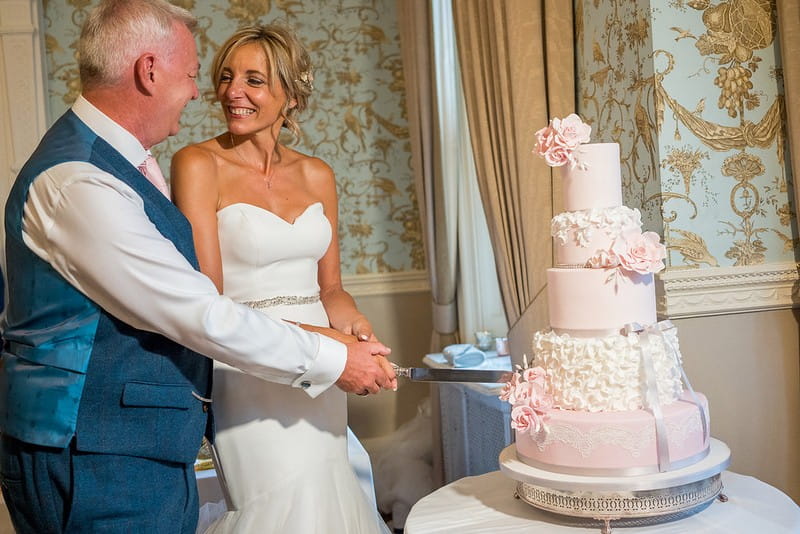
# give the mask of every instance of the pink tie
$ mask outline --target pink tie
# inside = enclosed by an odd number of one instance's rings
[[[168,198],[170,198],[169,190],[164,177],[161,171],[157,161],[152,155],[148,155],[146,159],[138,168],[141,173],[160,191]]]

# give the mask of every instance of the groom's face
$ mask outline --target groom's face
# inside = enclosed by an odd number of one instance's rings
[[[172,48],[166,56],[166,73],[168,90],[164,93],[162,113],[162,119],[169,135],[176,135],[180,129],[180,122],[181,114],[188,103],[199,96],[197,89],[197,73],[198,69],[197,48],[191,31],[182,24],[176,24],[175,40]]]

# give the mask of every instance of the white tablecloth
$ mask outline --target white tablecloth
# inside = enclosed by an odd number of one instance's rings
[[[544,513],[513,496],[516,482],[498,471],[461,479],[441,488],[417,502],[411,511],[405,524],[405,534],[456,533],[460,534],[515,533],[568,534],[599,533],[599,528],[570,527],[559,523],[553,515]],[[714,501],[708,508],[690,517],[669,523],[644,527],[614,528],[615,534],[712,534],[800,534],[800,508],[787,495],[755,478],[726,471],[722,473],[723,493],[729,497],[728,502]]]

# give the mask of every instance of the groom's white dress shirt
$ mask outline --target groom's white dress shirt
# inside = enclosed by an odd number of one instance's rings
[[[301,387],[313,397],[330,387],[342,373],[346,359],[346,347],[339,342],[275,320],[219,294],[211,280],[193,268],[171,242],[160,233],[146,215],[139,195],[122,181],[86,162],[67,162],[47,169],[33,180],[24,208],[23,238],[27,246],[80,291],[112,315],[138,329],[159,333],[195,351],[270,381]],[[149,154],[135,137],[79,95],[72,109],[80,119],[118,151],[136,168]]]

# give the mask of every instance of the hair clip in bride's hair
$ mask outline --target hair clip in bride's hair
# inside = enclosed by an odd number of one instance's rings
[[[313,90],[313,83],[314,78],[312,73],[310,69],[305,71],[304,71],[299,74],[299,80],[295,80],[304,84],[309,91]]]

